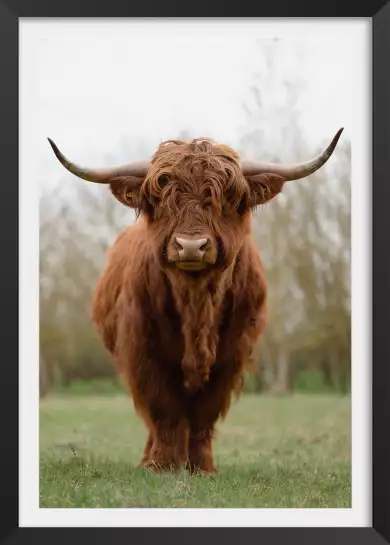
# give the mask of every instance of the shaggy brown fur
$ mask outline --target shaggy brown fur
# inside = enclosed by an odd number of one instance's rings
[[[198,139],[191,142],[171,141],[161,144],[152,160],[152,166],[138,191],[129,193],[126,178],[111,183],[111,191],[122,203],[135,208],[140,217],[136,224],[124,230],[110,250],[107,263],[94,294],[92,317],[106,346],[113,358],[132,395],[135,408],[150,430],[141,465],[162,470],[176,468],[185,463],[191,471],[216,472],[212,452],[212,439],[216,421],[227,414],[233,392],[240,393],[243,371],[248,365],[252,348],[265,326],[267,291],[263,267],[252,237],[250,212],[254,206],[266,202],[281,191],[285,179],[275,175],[260,175],[251,179],[251,190],[240,169],[238,155],[227,146],[218,145],[207,139]],[[204,259],[210,266],[195,273],[182,271],[175,266],[176,254],[174,238],[178,235],[206,237],[210,242]]]

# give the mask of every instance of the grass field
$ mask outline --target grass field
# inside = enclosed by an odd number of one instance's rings
[[[136,467],[141,457],[146,435],[143,425],[134,412],[130,398],[120,395],[51,396],[41,401],[40,410],[40,507],[189,507],[338,508],[351,506],[350,432],[350,398],[325,395],[296,395],[289,397],[256,396],[246,395],[233,404],[227,419],[219,425],[214,449],[216,462],[221,471],[213,478],[168,474],[158,475]]]

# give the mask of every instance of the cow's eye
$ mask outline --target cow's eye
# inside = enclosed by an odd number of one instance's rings
[[[159,187],[161,190],[169,183],[169,179],[168,176],[164,175],[160,175],[158,179],[158,183]]]

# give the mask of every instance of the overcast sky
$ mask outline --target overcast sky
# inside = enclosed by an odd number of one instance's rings
[[[306,85],[298,97],[297,107],[301,112],[301,124],[305,137],[313,141],[313,150],[325,139],[330,140],[339,127],[344,126],[346,139],[350,136],[353,123],[353,99],[360,59],[355,53],[355,47],[362,34],[352,21],[273,21],[261,20],[241,21],[87,20],[22,20],[20,29],[22,114],[31,136],[32,176],[50,184],[51,174],[59,176],[59,166],[47,143],[46,136],[53,138],[63,152],[75,161],[99,166],[102,160],[126,139],[147,141],[153,150],[161,140],[177,137],[180,129],[189,128],[196,136],[208,136],[236,146],[246,121],[243,105],[251,101],[249,87],[256,82],[255,73],[267,74],[263,51],[276,36],[281,40],[277,64],[277,78],[300,76]],[[271,115],[264,122],[271,139],[276,120]],[[284,95],[273,91],[275,105],[283,106]]]

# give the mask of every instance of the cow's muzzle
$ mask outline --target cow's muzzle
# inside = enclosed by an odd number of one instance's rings
[[[213,264],[216,257],[212,242],[210,237],[206,235],[191,235],[175,234],[172,238],[172,243],[170,255],[171,261],[174,261],[176,266],[183,270],[201,270]]]

